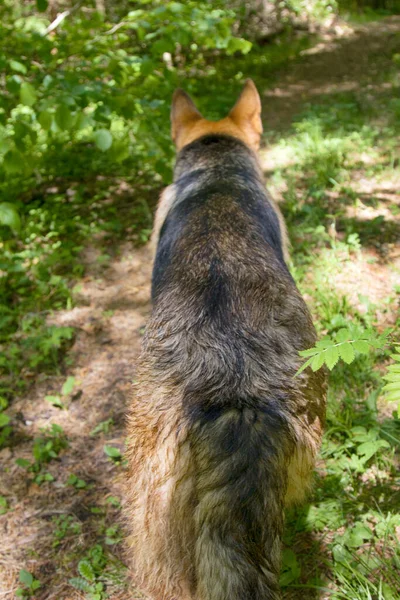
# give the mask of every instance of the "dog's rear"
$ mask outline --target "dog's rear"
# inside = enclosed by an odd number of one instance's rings
[[[278,583],[284,506],[301,499],[308,487],[324,419],[324,376],[308,370],[294,379],[299,364],[298,351],[315,343],[315,334],[310,315],[286,267],[283,223],[279,213],[266,193],[256,155],[261,129],[259,97],[253,83],[249,81],[228,118],[216,123],[205,121],[184,92],[175,94],[172,112],[172,132],[179,151],[174,181],[161,198],[153,233],[158,247],[153,272],[153,311],[146,330],[128,423],[129,463],[127,517],[130,533],[128,544],[137,583],[156,600],[264,600],[280,598]]]

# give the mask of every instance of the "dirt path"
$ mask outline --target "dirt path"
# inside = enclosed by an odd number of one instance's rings
[[[86,249],[85,258],[88,268],[74,309],[57,313],[53,318],[53,323],[76,327],[76,339],[69,356],[71,365],[63,375],[41,379],[33,385],[26,397],[16,399],[9,412],[17,424],[18,444],[0,451],[0,495],[5,496],[11,509],[0,518],[0,598],[14,598],[20,568],[28,569],[42,582],[42,589],[35,597],[40,600],[85,598],[84,594],[74,589],[67,580],[76,575],[76,562],[85,556],[85,549],[104,539],[106,529],[118,521],[118,508],[107,502],[109,497],[119,497],[122,468],[111,461],[104,452],[105,443],[123,450],[124,442],[123,423],[130,383],[134,377],[135,363],[139,350],[142,330],[150,311],[149,294],[151,259],[149,247],[137,249],[127,246],[121,249],[120,258],[113,260],[107,268],[99,268],[94,250]],[[265,124],[277,130],[285,130],[304,104],[322,96],[354,88],[372,90],[379,73],[381,61],[389,61],[394,51],[394,38],[400,34],[400,18],[392,18],[360,28],[356,33],[343,29],[342,35],[328,36],[326,40],[304,53],[301,61],[290,66],[280,79],[279,86],[264,92]],[[32,440],[39,435],[41,428],[58,423],[67,435],[69,447],[61,452],[59,458],[50,462],[46,470],[55,478],[53,483],[40,485],[29,482],[25,470],[15,464],[17,457],[32,460]],[[66,411],[55,407],[45,400],[46,395],[59,393],[67,375],[75,376],[76,383],[71,397],[66,400]],[[55,520],[66,513],[79,525],[75,532],[68,531],[58,544],[54,536]],[[118,600],[134,598],[117,581],[111,599]],[[94,427],[110,418],[114,421],[108,432],[94,436],[90,434]],[[72,472],[88,484],[80,490],[66,483]],[[379,275],[383,283],[377,297],[386,297],[388,286],[385,282],[388,271]],[[376,275],[366,268],[361,276],[366,287]],[[268,152],[263,152],[266,171],[274,170]],[[118,544],[113,553],[120,557]]]

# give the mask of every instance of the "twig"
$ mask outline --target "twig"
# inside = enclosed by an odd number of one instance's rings
[[[80,8],[81,4],[82,4],[82,0],[78,1],[73,7],[58,14],[54,21],[48,26],[43,34],[44,37],[53,31],[70,15]]]
[[[105,32],[108,35],[110,35],[114,33],[122,27],[128,23],[126,21],[122,21],[112,27],[111,29]]]

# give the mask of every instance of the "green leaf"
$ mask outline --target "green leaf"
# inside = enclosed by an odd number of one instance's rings
[[[74,120],[73,116],[71,112],[66,104],[60,104],[57,108],[55,115],[55,119],[56,123],[61,130],[65,131],[71,128]]]
[[[25,75],[27,72],[27,68],[23,64],[18,61],[14,60],[10,60],[9,63],[10,68],[16,72],[20,73]]]
[[[64,397],[65,396],[69,395],[72,391],[75,385],[75,377],[73,376],[68,376],[62,387],[61,393]]]
[[[337,342],[344,342],[349,340],[350,338],[351,340],[351,334],[349,330],[345,328],[341,328],[336,334],[336,338]]]
[[[315,347],[312,348],[308,349],[307,349],[300,351],[299,350],[299,355],[302,356],[306,357],[309,356],[313,356],[318,353],[319,353],[319,349]]]
[[[45,400],[49,402],[54,406],[58,407],[59,408],[64,408],[64,406],[62,402],[60,397],[58,396],[47,395],[46,397],[45,395]]]
[[[163,53],[168,52],[173,53],[175,50],[175,41],[171,38],[164,38],[154,42],[151,47],[151,50],[152,54],[157,55],[162,55]]]
[[[113,140],[112,135],[109,130],[105,129],[100,129],[94,132],[94,140],[97,147],[102,151],[106,151],[111,147],[112,143]]]
[[[376,441],[365,442],[361,444],[357,447],[357,453],[359,456],[363,456],[366,461],[368,460],[382,448],[390,447],[388,442],[384,440],[374,440]]]
[[[0,515],[5,514],[8,510],[8,504],[7,500],[4,496],[0,496]]]
[[[399,390],[398,391],[400,397],[400,377],[398,377],[394,382],[386,384],[383,389],[385,391]]]
[[[29,587],[32,585],[34,579],[31,573],[23,569],[19,572],[19,578],[20,582],[24,584]]]
[[[8,226],[15,232],[19,232],[21,227],[21,222],[18,211],[14,205],[10,203],[5,202],[0,204],[0,224]]]
[[[43,12],[47,10],[48,6],[48,0],[36,0],[36,2],[37,8],[39,12]]]
[[[252,43],[242,38],[230,38],[227,48],[227,54],[230,55],[234,53],[239,51],[243,54],[247,54],[252,48]]]
[[[298,564],[297,558],[295,554],[292,550],[288,549],[284,549],[282,553],[282,572],[280,578],[280,584],[283,588],[287,586],[298,578],[301,574],[301,570]]]
[[[384,376],[383,377],[384,380],[390,382],[398,382],[399,380],[399,374],[397,373],[392,373],[391,368],[391,366],[389,366],[388,369],[388,374]]]
[[[388,393],[387,393],[385,397],[388,402],[396,402],[400,400],[399,393],[399,392],[397,389],[396,391],[392,391]]]
[[[112,458],[121,458],[121,453],[119,449],[115,447],[107,445],[104,446],[104,451],[106,455]]]
[[[78,570],[80,575],[87,580],[91,582],[95,581],[95,574],[93,568],[91,564],[88,560],[81,560],[78,564]]]
[[[298,370],[295,375],[296,376],[297,376],[301,373],[309,366],[310,366],[313,360],[313,356],[307,360]]]
[[[333,344],[333,342],[329,336],[326,336],[326,337],[316,342],[316,348],[321,349],[325,349],[332,346]]]
[[[16,464],[22,468],[29,468],[31,465],[30,461],[29,461],[26,459],[21,458],[17,458],[15,461]]]
[[[33,106],[37,100],[37,96],[35,88],[29,83],[23,82],[20,87],[20,91],[19,91],[21,103],[28,106]]]
[[[370,344],[367,342],[363,340],[358,340],[353,343],[354,348],[358,353],[363,354],[368,354],[370,351]]]
[[[1,413],[0,416],[0,428],[4,427],[5,426],[10,422],[11,418],[7,415],[3,413]]]
[[[69,579],[69,583],[76,589],[80,591],[89,593],[93,591],[93,586],[84,579],[79,577],[75,577],[77,578],[73,578]]]
[[[320,354],[316,355],[313,359],[311,363],[311,367],[314,372],[318,370],[323,366],[325,358],[325,352],[321,352]]]
[[[339,351],[337,346],[333,346],[325,350],[325,360],[326,364],[331,371],[333,368],[337,363],[339,359]]]
[[[350,342],[348,343],[344,343],[337,346],[339,353],[340,356],[345,363],[348,364],[352,363],[355,357],[355,355],[353,347],[351,343]]]
[[[46,131],[50,130],[52,124],[53,118],[52,114],[48,111],[43,111],[39,114],[38,121],[42,128]]]
[[[363,545],[364,541],[372,538],[373,534],[368,526],[358,522],[353,527],[344,537],[344,542],[348,547],[353,548],[358,548]]]
[[[4,168],[8,173],[13,174],[22,174],[24,170],[24,161],[22,155],[16,150],[11,150],[6,153],[3,159],[3,164]]]

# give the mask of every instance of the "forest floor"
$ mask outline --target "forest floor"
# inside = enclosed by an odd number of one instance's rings
[[[76,334],[62,374],[38,377],[24,396],[16,399],[9,410],[16,427],[13,445],[0,451],[0,494],[7,502],[0,519],[0,598],[15,598],[18,587],[30,592],[18,579],[21,568],[31,573],[42,583],[34,597],[43,600],[87,598],[125,600],[142,597],[126,587],[119,520],[124,441],[124,419],[143,330],[150,311],[151,248],[122,241],[105,265],[101,260],[101,242],[92,243],[81,253],[86,272],[75,288],[75,307],[51,315],[52,323],[74,327]],[[396,295],[400,290],[400,176],[395,119],[400,120],[399,79],[394,70],[400,57],[400,17],[389,17],[377,22],[352,26],[343,24],[324,36],[279,72],[265,90],[260,74],[255,79],[263,99],[266,146],[260,154],[271,192],[282,204],[293,245],[295,274],[318,319],[327,285],[336,292],[337,308],[325,316],[321,330],[326,331],[331,320],[361,315],[379,328],[396,322]],[[400,591],[400,583],[390,567],[384,578],[384,593],[351,595],[338,573],[332,574],[330,564],[332,556],[331,538],[343,525],[342,519],[300,527],[304,513],[289,524],[291,552],[285,552],[285,598],[332,598],[366,598],[394,599]],[[379,502],[387,517],[399,506],[399,487],[391,467],[381,459],[353,477],[365,481],[363,504],[368,505],[367,488],[374,505]],[[331,509],[339,488],[326,501],[321,483],[310,516]],[[390,421],[391,409],[378,401],[376,423]],[[309,203],[315,203],[320,224],[309,220]],[[344,373],[342,383],[371,391]],[[323,459],[319,468],[320,482],[329,472]],[[393,424],[386,429],[395,440],[400,431]],[[313,260],[303,248],[305,241],[313,245]],[[361,535],[360,546],[368,545],[368,535]],[[63,429],[41,432],[55,423]],[[393,531],[400,533],[400,520]],[[315,268],[319,277],[309,273]]]

